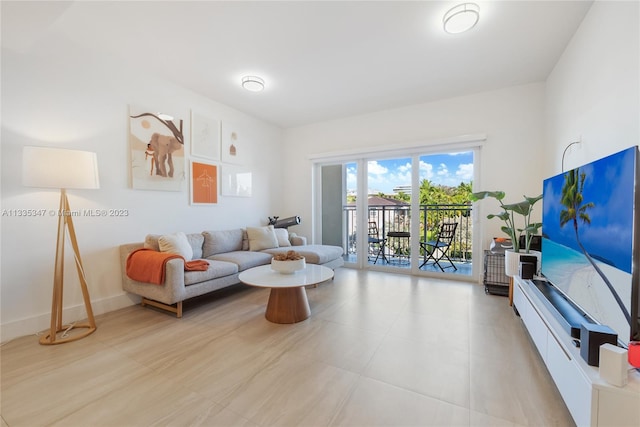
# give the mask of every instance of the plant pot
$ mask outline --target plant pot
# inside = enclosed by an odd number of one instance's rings
[[[534,256],[537,258],[536,269],[536,275],[539,276],[541,267],[541,252],[532,250],[528,253],[522,252],[515,252],[512,250],[505,250],[505,274],[510,277],[517,276],[519,272],[520,257],[523,255]]]

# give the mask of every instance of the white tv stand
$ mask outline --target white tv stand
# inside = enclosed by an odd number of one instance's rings
[[[600,378],[598,368],[588,365],[580,355],[580,349],[575,346],[569,332],[564,329],[542,301],[544,297],[531,281],[514,277],[513,302],[520,315],[529,334],[541,356],[577,426],[640,426],[640,374],[635,370],[629,372],[629,384],[622,388],[611,385]]]

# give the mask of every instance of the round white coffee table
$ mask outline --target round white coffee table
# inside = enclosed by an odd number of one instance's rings
[[[271,288],[270,294],[264,318],[274,323],[286,324],[299,322],[308,318],[311,314],[304,286],[319,284],[334,277],[333,269],[308,263],[305,268],[292,274],[282,274],[272,270],[270,265],[266,265],[252,268],[240,273],[239,280],[247,285]]]

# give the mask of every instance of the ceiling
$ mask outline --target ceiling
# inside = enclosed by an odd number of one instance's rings
[[[459,1],[390,2],[330,1],[248,2],[176,1],[36,3],[10,5],[2,1],[3,46],[24,49],[53,33],[132,64],[200,94],[281,127],[285,128],[545,80],[589,9],[591,1],[479,1],[481,16],[478,25],[467,33],[452,35],[442,31],[442,15]],[[258,94],[240,88],[241,75],[259,75],[266,80],[266,89]]]

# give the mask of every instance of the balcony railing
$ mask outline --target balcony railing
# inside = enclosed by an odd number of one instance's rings
[[[470,262],[472,257],[472,206],[465,204],[431,204],[429,205],[420,205],[419,212],[420,230],[419,241],[429,241],[435,238],[443,222],[458,222],[455,237],[449,249],[448,254],[453,261],[464,262]],[[368,222],[375,222],[379,233],[379,237],[388,239],[386,251],[387,256],[408,258],[410,254],[410,238],[389,237],[389,233],[402,232],[409,237],[411,229],[411,211],[409,206],[368,205]],[[349,255],[355,255],[357,251],[356,239],[357,223],[355,206],[343,206],[346,227],[345,252]],[[420,258],[424,255],[421,248]],[[364,224],[365,230],[369,224]]]

